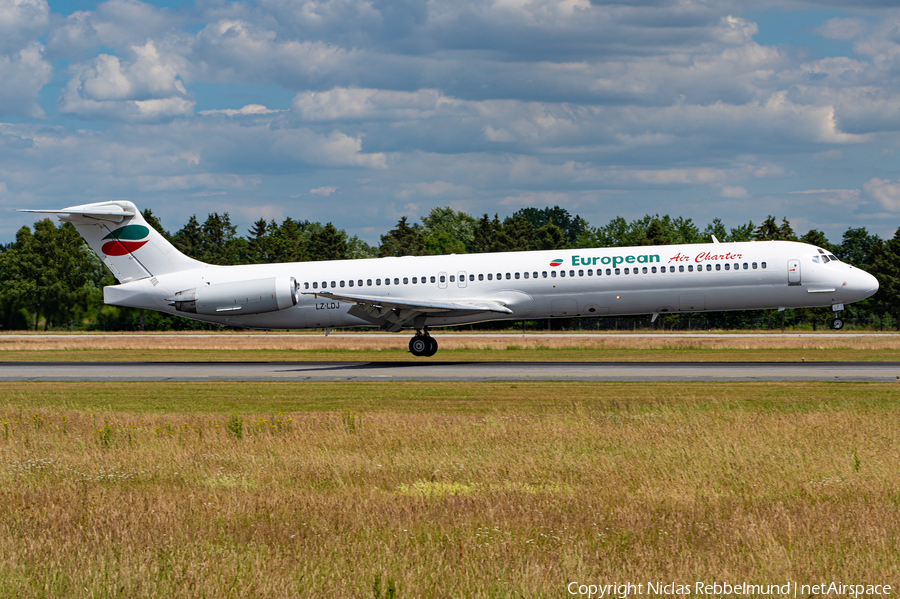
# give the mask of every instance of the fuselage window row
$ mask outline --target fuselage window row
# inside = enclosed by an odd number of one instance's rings
[[[604,269],[607,276],[625,274],[672,273],[676,272],[675,266],[660,266],[659,270],[655,267],[644,267]],[[767,269],[767,262],[754,263],[724,263],[725,271],[735,270],[762,269]],[[330,281],[330,288],[363,286],[364,280],[360,279],[356,281],[352,280]],[[446,283],[447,279],[445,274],[438,277],[411,277],[412,284],[425,284],[429,281],[434,284],[439,277],[440,283]],[[538,271],[531,273],[506,273],[506,280],[525,278],[538,278]],[[561,271],[549,271],[549,278],[562,277],[575,277],[575,270]],[[369,279],[365,280],[366,286],[382,286],[382,279]],[[678,272],[695,272],[694,265],[679,265]],[[319,282],[304,282],[304,289],[319,289]],[[384,278],[384,285],[400,285],[400,278],[395,277],[392,284],[391,278]],[[329,281],[321,281],[321,289],[329,289]],[[714,266],[716,271],[721,271],[724,267],[722,263],[718,263]],[[459,274],[459,281],[461,285],[466,279],[466,274]],[[403,277],[402,284],[406,285],[410,284],[410,277]],[[485,281],[485,274],[477,274],[477,281]],[[467,279],[473,283],[476,279],[476,275],[470,274]],[[703,272],[703,265],[696,265],[696,272]],[[587,276],[594,276],[594,269],[587,269]],[[548,278],[548,271],[541,271],[541,278]],[[492,281],[494,277],[493,272],[486,275],[488,281]],[[449,275],[449,282],[456,282],[456,275]],[[503,279],[503,273],[497,273],[495,277],[499,281]],[[706,271],[712,271],[714,265],[706,264]],[[578,270],[578,277],[585,276],[585,270]],[[602,269],[597,269],[596,276],[602,276]]]

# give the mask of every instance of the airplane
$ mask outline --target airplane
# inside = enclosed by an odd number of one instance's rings
[[[229,266],[210,265],[185,256],[145,221],[133,202],[117,200],[69,207],[59,210],[21,210],[25,212],[55,214],[60,220],[71,223],[117,278],[119,284],[103,288],[105,304],[141,308],[234,327],[272,329],[377,327],[388,332],[414,329],[408,350],[415,356],[433,356],[439,348],[429,329],[487,321],[635,315],[651,315],[653,322],[661,314],[832,306],[836,315],[847,304],[868,298],[879,289],[874,276],[843,262],[822,248],[800,242],[764,241],[696,244],[448,255]],[[838,330],[843,323],[836,317],[832,326]]]

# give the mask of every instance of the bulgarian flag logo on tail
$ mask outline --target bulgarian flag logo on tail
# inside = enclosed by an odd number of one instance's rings
[[[559,266],[563,263],[563,259],[554,259],[550,261],[550,266],[555,267]]]
[[[102,239],[109,240],[102,245],[101,250],[106,256],[123,256],[135,251],[147,243],[149,234],[149,228],[142,225],[127,225],[111,232]]]

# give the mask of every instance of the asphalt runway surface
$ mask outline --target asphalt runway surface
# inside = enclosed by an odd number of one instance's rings
[[[756,362],[682,363],[615,363],[607,362],[561,363],[539,362],[409,362],[177,362],[101,363],[67,362],[0,362],[0,381],[295,381],[521,381],[535,380],[544,381],[800,381],[900,382],[900,362],[822,362],[760,363]]]

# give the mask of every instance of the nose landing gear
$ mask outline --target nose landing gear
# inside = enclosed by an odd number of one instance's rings
[[[417,330],[415,336],[409,341],[409,350],[415,357],[429,357],[434,355],[438,349],[438,342],[428,334],[427,328],[424,333]]]
[[[839,330],[843,327],[843,323],[841,319],[835,319],[832,324],[833,329],[838,330]]]

